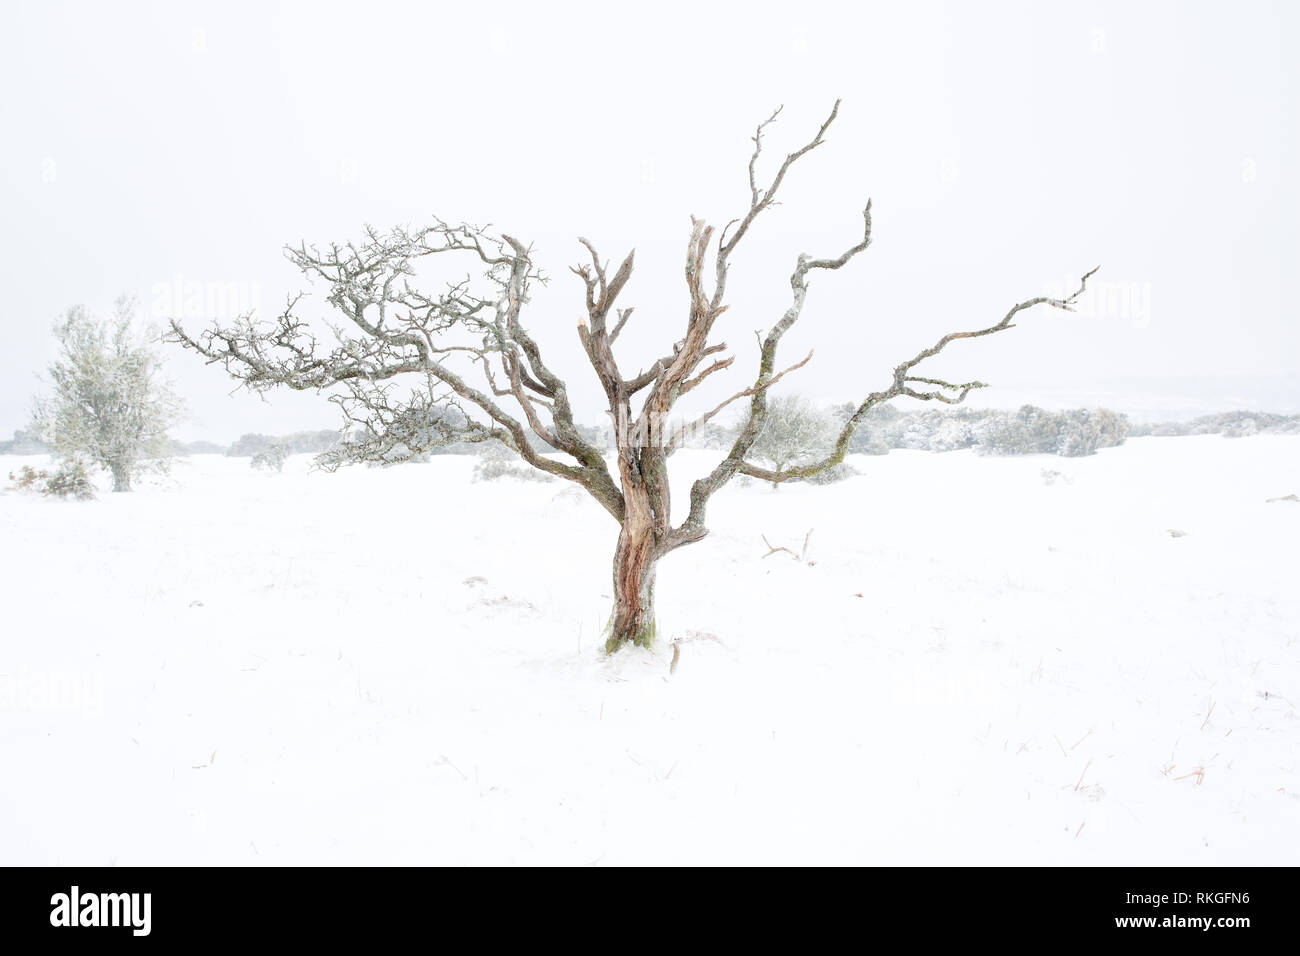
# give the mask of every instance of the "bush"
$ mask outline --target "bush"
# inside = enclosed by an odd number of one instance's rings
[[[29,466],[23,466],[17,473],[11,472],[9,477],[17,489],[25,491],[42,489],[49,476],[49,471],[38,471]]]
[[[515,456],[514,452],[498,442],[493,441],[484,446],[480,459],[476,464],[472,473],[472,481],[493,481],[505,478],[511,478],[526,481],[552,481],[552,476],[522,462]]]
[[[879,434],[868,426],[863,425],[856,430],[850,440],[849,452],[859,454],[874,456],[888,455],[891,447],[883,435]]]
[[[780,471],[792,466],[813,462],[830,452],[839,429],[832,415],[820,409],[810,401],[798,395],[769,397],[766,418],[750,450],[749,457],[768,463],[773,470]]]
[[[990,416],[977,428],[979,453],[990,455],[1056,454],[1065,457],[1080,457],[1094,454],[1098,449],[1122,444],[1129,431],[1126,417],[1105,409],[1092,411],[1081,409],[1058,413],[1027,405],[1011,415]]]
[[[81,461],[63,462],[56,471],[38,470],[26,465],[17,473],[10,473],[9,477],[14,482],[17,489],[27,491],[35,491],[43,495],[64,498],[71,498],[84,501],[94,499],[95,493],[94,486]]]
[[[1244,437],[1259,433],[1259,425],[1254,418],[1244,417],[1225,424],[1221,433],[1224,437],[1235,438]]]
[[[1116,446],[1123,443],[1128,433],[1127,422],[1123,416],[1105,409],[1095,411],[1077,410],[1063,413],[1057,454],[1066,457],[1080,457],[1094,454],[1099,448]]]
[[[846,463],[842,463],[804,480],[813,485],[825,485],[839,482],[859,474],[858,470]]]
[[[277,472],[281,472],[288,455],[286,449],[278,444],[272,444],[253,455],[250,462],[250,466],[256,469],[273,469]]]
[[[1061,443],[1060,431],[1062,423],[1059,417],[1048,411],[1026,404],[1011,415],[990,419],[980,430],[979,450],[981,454],[1001,456],[1033,454],[1055,454]]]

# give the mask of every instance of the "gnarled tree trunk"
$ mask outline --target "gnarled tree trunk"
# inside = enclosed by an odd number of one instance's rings
[[[129,492],[131,489],[130,474],[130,468],[119,462],[112,462],[110,467],[113,483],[112,492]]]
[[[607,653],[626,645],[650,646],[654,638],[655,626],[653,598],[657,557],[652,525],[638,516],[629,521],[626,517],[620,532],[613,562],[613,579],[615,604],[606,645]]]
[[[623,506],[619,534],[613,562],[614,607],[606,643],[607,653],[629,644],[646,647],[652,645],[655,633],[654,592],[656,565],[663,552],[664,539],[669,529],[669,500],[666,465],[658,418],[652,409],[639,428],[629,426],[626,416],[615,417]]]

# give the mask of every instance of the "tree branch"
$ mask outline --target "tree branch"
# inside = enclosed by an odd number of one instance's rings
[[[1095,267],[1081,277],[1079,289],[1064,299],[1041,296],[1028,299],[1013,306],[998,323],[981,329],[947,334],[930,347],[895,368],[892,382],[886,389],[869,394],[844,425],[830,454],[818,462],[777,470],[766,469],[750,462],[744,462],[736,468],[739,473],[773,482],[809,478],[841,463],[846,454],[853,432],[871,409],[900,396],[926,401],[938,401],[945,404],[960,404],[970,391],[988,386],[981,382],[955,384],[942,380],[908,375],[916,365],[936,355],[953,341],[990,335],[1015,327],[1011,320],[1020,313],[1041,304],[1071,312],[1085,291],[1087,281],[1101,267]],[[918,391],[912,388],[910,382],[937,385],[936,391]]]
[[[324,351],[307,323],[295,315],[300,294],[268,328],[243,315],[228,327],[216,326],[193,338],[173,319],[169,338],[224,368],[247,387],[260,392],[279,385],[296,390],[344,389],[331,397],[365,438],[346,451],[361,460],[419,438],[424,448],[451,440],[504,440],[535,468],[580,483],[619,521],[624,503],[599,450],[580,437],[564,383],[550,370],[520,318],[531,281],[545,279],[533,269],[529,248],[510,235],[492,236],[481,227],[436,223],[415,232],[400,227],[382,235],[367,226],[362,243],[329,246],[326,250],[304,244],[286,250],[287,257],[310,278],[322,279],[329,289],[325,300],[345,316],[353,331],[335,327],[336,346]],[[473,293],[469,278],[448,284],[443,296],[427,296],[411,286],[418,260],[447,253],[471,255],[488,268],[484,276],[496,295]],[[480,424],[467,415],[453,427],[450,418],[422,425],[412,416],[433,415],[434,384],[443,386],[442,400],[462,402],[487,416],[493,425]],[[406,401],[396,397],[385,383],[407,374],[424,376],[426,388]],[[471,385],[447,363],[458,354],[480,366],[489,394]],[[529,432],[578,461],[575,466],[556,461],[532,450]],[[498,356],[510,387],[498,388],[488,358]],[[509,394],[519,406],[524,422],[505,411],[494,399]],[[443,340],[454,332],[470,333],[479,344]]]

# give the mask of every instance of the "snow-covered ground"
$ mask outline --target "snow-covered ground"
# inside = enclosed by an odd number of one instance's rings
[[[854,462],[861,474],[833,487],[732,485],[713,499],[709,538],[664,560],[658,581],[659,649],[600,657],[615,525],[596,504],[562,483],[470,482],[473,458],[439,457],[426,464],[320,474],[295,457],[278,476],[215,455],[183,460],[164,482],[86,504],[10,492],[0,495],[4,632],[0,653],[0,864],[514,863],[1300,864],[1300,589],[1295,588],[1300,502],[1265,500],[1300,492],[1300,439],[1142,438],[1086,459],[902,452]],[[679,499],[715,454],[683,451],[674,460]],[[800,550],[811,528],[806,564],[761,542]],[[1,474],[34,459],[3,458]]]

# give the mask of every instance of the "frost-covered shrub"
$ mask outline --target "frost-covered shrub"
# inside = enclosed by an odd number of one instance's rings
[[[498,460],[481,460],[475,465],[472,475],[472,481],[492,481],[504,478],[510,478],[527,481],[547,482],[552,480],[552,476],[526,465],[520,465],[510,461]]]
[[[874,456],[887,455],[891,449],[884,437],[870,429],[865,431],[860,430],[851,438],[849,452],[854,453]]]
[[[1057,454],[1066,457],[1080,457],[1094,454],[1098,449],[1122,444],[1128,433],[1127,419],[1109,410],[1090,411],[1081,409],[1063,413],[1059,436]]]
[[[1221,433],[1224,437],[1235,438],[1244,437],[1259,433],[1259,426],[1255,418],[1243,417],[1225,424]]]
[[[39,471],[25,464],[18,472],[10,472],[9,477],[17,490],[28,491],[40,490],[49,477],[49,472],[44,470]]]
[[[849,454],[880,455],[888,454],[890,447],[884,432],[884,424],[899,414],[892,406],[886,405],[870,410],[850,436],[848,450]],[[842,429],[848,420],[856,412],[856,406],[850,402],[834,407],[832,414],[836,427]]]
[[[552,481],[552,476],[520,461],[514,452],[497,442],[489,442],[482,449],[480,460],[476,463],[472,473],[472,481],[493,481],[505,478],[509,478],[526,481]]]
[[[940,411],[927,410],[907,417],[902,428],[897,434],[895,447],[912,450],[931,450],[934,433],[942,422]]]
[[[991,418],[979,429],[979,450],[981,454],[1002,456],[1032,454],[1053,454],[1057,452],[1060,442],[1061,419],[1052,413],[1034,406],[1026,405],[1010,415]]]
[[[795,465],[810,463],[830,453],[839,429],[833,416],[799,395],[769,397],[767,414],[762,427],[750,450],[748,458],[767,463],[773,470],[780,471]]]
[[[1064,457],[1082,457],[1094,454],[1097,449],[1095,436],[1085,429],[1068,427],[1061,432],[1060,443],[1057,453]]]
[[[861,454],[884,454],[893,448],[945,452],[973,447],[983,455],[1055,454],[1070,457],[1093,454],[1097,449],[1121,444],[1131,432],[1127,417],[1106,409],[1054,412],[1027,404],[1013,412],[985,409],[924,409],[901,411],[887,405],[874,408],[865,415],[850,440],[849,452]],[[856,406],[845,404],[835,408],[836,423],[841,427],[856,410]],[[1146,434],[1151,426],[1143,426]]]
[[[264,451],[276,441],[273,437],[256,433],[246,433],[230,445],[224,453],[229,457],[235,457],[254,456]]]
[[[65,498],[70,497],[79,500],[92,500],[95,496],[95,488],[81,461],[62,462],[59,467],[46,481],[43,493],[48,495]]]
[[[99,321],[81,307],[72,308],[54,330],[60,346],[60,356],[48,369],[53,391],[36,402],[34,424],[40,437],[61,459],[97,465],[112,473],[114,492],[130,492],[132,479],[144,471],[165,471],[173,449],[165,431],[182,418],[182,403],[162,377],[162,360],[154,347],[154,334],[136,332],[134,300],[120,297],[112,321]]]
[[[9,477],[19,490],[35,491],[43,495],[80,500],[92,500],[95,496],[94,486],[81,461],[64,461],[54,472],[34,469],[30,466],[24,466],[16,473],[10,473]]]
[[[1150,435],[1189,435],[1218,434],[1227,437],[1243,437],[1255,434],[1300,434],[1300,415],[1289,415],[1240,410],[1201,416],[1186,423],[1161,423],[1148,426]]]
[[[1093,454],[1100,448],[1121,445],[1128,433],[1128,424],[1124,416],[1108,410],[1074,410],[1058,413],[1026,405],[1013,414],[988,417],[978,428],[979,453],[991,455],[1054,454],[1066,457],[1080,457]]]
[[[830,453],[847,417],[852,414],[852,406],[827,412],[799,395],[770,398],[767,417],[748,457],[768,464],[774,470],[780,471],[792,466],[815,462]],[[825,485],[841,481],[858,473],[851,465],[842,463],[803,480],[816,485]],[[882,451],[869,453],[887,453],[887,447]]]
[[[808,483],[816,485],[825,485],[839,482],[859,474],[858,470],[845,462],[817,474],[809,478],[805,479]]]
[[[930,450],[938,452],[952,451],[970,447],[976,444],[977,440],[973,423],[966,419],[953,416],[945,416],[940,413],[940,420],[936,424],[931,435]]]
[[[250,466],[256,469],[273,469],[277,472],[281,471],[288,457],[288,453],[284,447],[278,444],[272,444],[253,455],[250,462]]]

